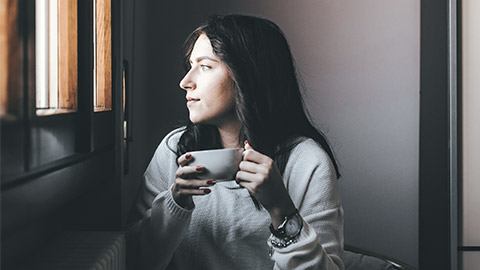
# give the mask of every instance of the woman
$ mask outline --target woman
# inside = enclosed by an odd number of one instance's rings
[[[290,50],[282,32],[273,22],[257,17],[238,15],[212,17],[189,36],[186,43],[185,62],[187,73],[180,83],[180,87],[185,90],[189,115],[188,125],[171,132],[159,145],[144,175],[144,182],[136,209],[142,218],[135,228],[139,241],[136,249],[144,268],[163,269],[344,269],[341,257],[343,247],[343,213],[337,183],[338,170],[331,150],[324,138],[312,125],[305,112]],[[243,160],[234,181],[216,183],[215,179],[199,180],[194,176],[209,168],[189,166],[192,156],[189,152],[197,150],[244,147]]]

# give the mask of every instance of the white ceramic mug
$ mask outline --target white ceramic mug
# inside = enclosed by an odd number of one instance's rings
[[[201,165],[205,167],[205,171],[197,176],[198,179],[213,179],[217,181],[231,181],[235,180],[236,173],[239,169],[239,165],[242,160],[243,148],[228,148],[226,149],[220,149],[197,151],[189,152],[192,156],[192,162],[189,163],[188,166],[196,166]]]

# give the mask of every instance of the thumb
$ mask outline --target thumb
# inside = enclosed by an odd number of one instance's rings
[[[253,151],[253,147],[249,144],[247,140],[245,140],[244,145],[245,150],[247,150],[252,149]]]

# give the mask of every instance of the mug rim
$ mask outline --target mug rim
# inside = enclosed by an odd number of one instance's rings
[[[201,150],[188,152],[186,152],[190,154],[201,153],[209,153],[213,152],[230,151],[234,151],[243,150],[243,148],[223,148],[221,149],[217,149]]]

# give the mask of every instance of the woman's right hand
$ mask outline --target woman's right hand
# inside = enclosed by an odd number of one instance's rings
[[[178,158],[179,169],[176,172],[174,184],[172,188],[172,194],[173,198],[177,204],[184,208],[189,209],[193,208],[193,204],[192,195],[205,195],[210,194],[211,190],[204,187],[210,187],[215,185],[216,181],[212,179],[203,180],[197,179],[196,180],[196,176],[201,173],[205,170],[205,166],[187,166],[192,160],[192,154],[186,153]]]

